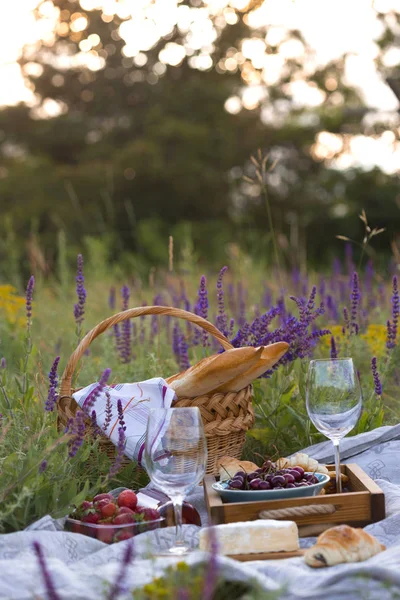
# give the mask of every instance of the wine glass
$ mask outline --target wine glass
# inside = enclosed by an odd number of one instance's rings
[[[362,395],[358,377],[351,358],[342,359],[310,360],[307,378],[306,395],[306,404],[309,417],[317,429],[333,442],[335,458],[336,484],[337,494],[342,492],[340,465],[340,453],[339,444],[341,439],[354,428],[360,416],[362,407]]]
[[[148,474],[153,484],[171,498],[174,506],[176,529],[176,538],[174,546],[169,549],[168,554],[179,555],[186,553],[188,549],[184,543],[182,525],[182,504],[185,497],[204,477],[207,460],[207,445],[201,415],[198,407],[188,408],[150,409],[147,426],[145,446],[145,463]]]

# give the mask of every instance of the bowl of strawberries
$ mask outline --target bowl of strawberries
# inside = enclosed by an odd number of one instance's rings
[[[133,490],[125,489],[117,494],[109,493],[102,493],[97,495],[91,500],[86,500],[67,517],[64,526],[65,530],[86,535],[108,544],[114,543],[132,538],[136,535],[161,527],[164,523],[165,519],[161,517],[156,509],[139,506],[137,496]]]

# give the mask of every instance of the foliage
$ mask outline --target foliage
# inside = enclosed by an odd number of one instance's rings
[[[395,398],[399,374],[397,336],[399,304],[398,292],[394,282],[383,283],[382,275],[369,262],[358,278],[354,273],[353,257],[348,246],[345,266],[336,261],[331,274],[281,273],[281,280],[288,291],[283,297],[277,276],[263,282],[264,273],[237,260],[236,280],[224,267],[217,278],[216,290],[203,277],[198,291],[195,276],[156,272],[151,290],[138,279],[129,281],[120,298],[114,279],[110,294],[107,279],[111,274],[95,269],[95,277],[84,277],[82,258],[78,260],[77,290],[79,312],[74,297],[64,289],[35,285],[33,306],[27,298],[27,328],[22,314],[12,312],[17,296],[13,293],[4,295],[0,311],[0,357],[0,410],[1,414],[0,525],[3,531],[18,530],[44,514],[63,515],[84,496],[108,487],[113,483],[130,487],[144,478],[132,465],[119,471],[114,482],[107,481],[111,461],[98,450],[98,440],[85,439],[75,456],[69,456],[72,432],[64,435],[57,431],[56,411],[51,410],[57,377],[53,373],[47,382],[47,373],[55,356],[61,355],[60,374],[79,337],[110,313],[126,308],[130,293],[129,305],[161,304],[185,308],[211,319],[237,345],[261,345],[282,339],[290,342],[290,350],[275,370],[254,383],[256,426],[248,435],[247,455],[279,453],[285,455],[322,439],[311,425],[305,410],[305,380],[309,357],[352,356],[359,371],[364,399],[364,410],[355,433],[398,421],[399,415]],[[165,318],[152,317],[134,320],[129,328],[104,333],[90,348],[75,376],[75,386],[96,382],[106,367],[112,370],[111,381],[139,381],[154,376],[169,376],[189,359],[193,363],[205,355],[219,350],[219,345],[210,337],[204,337],[190,324]],[[323,305],[317,305],[317,288]],[[122,335],[125,346],[117,345]],[[374,356],[377,364],[372,368],[371,361]],[[32,297],[32,278],[28,290]],[[295,295],[290,301],[289,290]]]
[[[316,151],[319,132],[335,134],[346,149],[355,134],[377,135],[392,128],[391,116],[370,114],[358,92],[344,80],[346,56],[322,66],[313,61],[312,50],[298,30],[284,30],[279,41],[265,43],[274,32],[273,26],[249,27],[261,2],[251,2],[241,11],[233,5],[226,20],[223,6],[213,14],[206,1],[183,0],[178,9],[194,17],[203,10],[215,38],[210,47],[190,49],[191,28],[183,29],[172,23],[170,31],[139,56],[128,56],[120,28],[133,22],[116,14],[111,18],[97,10],[86,10],[71,0],[54,0],[56,20],[54,36],[26,49],[20,61],[22,70],[40,105],[52,100],[59,103],[63,113],[54,118],[39,118],[38,108],[22,105],[2,109],[0,115],[2,165],[0,183],[6,241],[0,244],[0,257],[9,257],[10,237],[14,231],[13,263],[23,261],[22,241],[29,240],[30,256],[47,274],[59,260],[56,233],[63,230],[75,252],[80,251],[83,236],[108,237],[110,251],[107,260],[120,261],[122,252],[136,250],[138,264],[165,264],[165,251],[169,234],[183,243],[179,225],[183,222],[193,223],[194,252],[207,256],[208,263],[221,257],[227,241],[234,239],[246,251],[267,261],[272,245],[265,204],[258,185],[244,180],[243,175],[253,178],[254,168],[248,157],[260,147],[278,164],[264,179],[282,253],[288,265],[327,261],[335,248],[334,234],[358,237],[353,218],[364,206],[375,227],[387,226],[387,233],[376,243],[382,250],[399,229],[398,180],[376,169],[339,171],[331,167],[337,153],[325,159]],[[376,13],[384,28],[378,43],[377,67],[385,74],[384,59],[395,43],[389,34],[400,15]],[[262,98],[253,109],[242,108],[238,114],[229,114],[224,107],[227,98],[243,98],[248,84],[260,90]],[[162,63],[160,55],[169,43],[190,48],[178,66]],[[297,103],[294,91],[299,80],[322,99],[315,108]],[[266,85],[263,76],[275,59],[284,63],[275,83]],[[245,56],[245,43],[255,42],[264,50],[258,62]],[[41,2],[36,13],[39,22],[51,12],[51,2]],[[212,61],[212,68],[201,70],[195,61],[205,53]],[[89,51],[82,50],[90,37],[101,40]],[[300,55],[281,59],[294,43]],[[86,26],[77,32],[74,22],[79,12]],[[12,266],[3,266],[5,279],[12,282]],[[90,69],[85,62],[89,55],[99,64]],[[144,233],[152,232],[152,242]],[[24,275],[30,271],[24,263]]]

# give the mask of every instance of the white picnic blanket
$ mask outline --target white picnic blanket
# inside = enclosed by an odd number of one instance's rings
[[[346,439],[343,445],[345,460],[359,464],[373,477],[385,492],[387,518],[365,528],[387,546],[387,550],[360,564],[346,564],[324,569],[313,570],[306,565],[301,557],[276,561],[258,561],[242,563],[222,557],[218,558],[220,573],[228,579],[254,581],[265,590],[282,590],[281,600],[295,600],[310,598],[329,600],[354,600],[362,598],[388,600],[400,596],[400,472],[399,468],[400,446],[400,426],[383,427],[369,433]],[[58,595],[64,600],[97,600],[104,597],[104,582],[114,582],[119,572],[121,560],[127,541],[109,546],[82,535],[58,531],[59,524],[48,516],[24,531],[0,536],[0,600],[24,600],[47,597],[36,559],[32,550],[32,543],[35,539],[42,544]],[[118,597],[125,600],[132,597],[129,590],[143,585],[177,560],[172,558],[146,558],[154,542],[158,547],[168,545],[173,531],[165,529],[143,534],[135,538],[135,559],[128,569],[123,593]],[[324,443],[307,449],[314,457],[324,460],[331,459],[329,444]],[[197,489],[189,499],[199,510],[206,525],[206,515],[202,489]],[[196,548],[198,529],[194,526],[184,526],[186,538],[192,547]],[[205,553],[194,551],[186,560],[192,565],[208,559]],[[303,546],[311,545],[314,540],[310,538],[301,541]]]

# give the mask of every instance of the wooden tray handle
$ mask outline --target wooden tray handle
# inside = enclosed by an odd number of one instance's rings
[[[82,356],[94,339],[113,326],[121,321],[146,315],[167,315],[188,321],[200,327],[215,337],[220,343],[225,350],[232,349],[232,345],[228,340],[215,326],[205,319],[188,311],[176,308],[161,306],[144,306],[125,310],[118,313],[102,321],[87,333],[70,357],[62,376],[60,388],[60,397],[71,396],[71,386],[72,378],[78,363]]]

